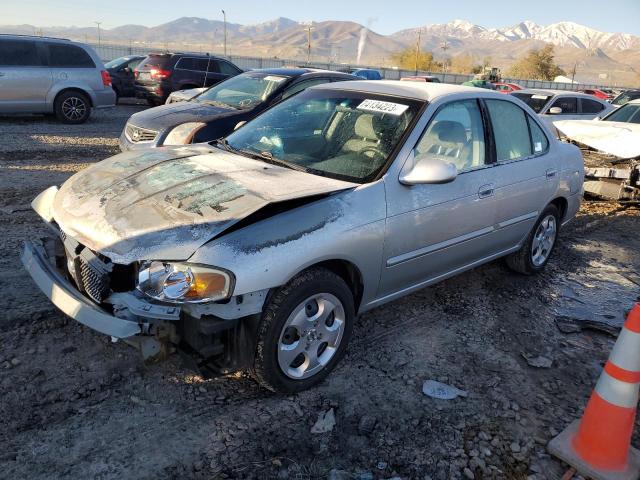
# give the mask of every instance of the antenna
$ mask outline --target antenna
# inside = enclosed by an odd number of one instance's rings
[[[206,83],[208,76],[210,66],[211,58],[210,54],[208,53],[206,53],[207,57],[207,66],[204,78],[202,88],[206,87]]]

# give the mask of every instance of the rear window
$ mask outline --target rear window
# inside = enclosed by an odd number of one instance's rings
[[[36,43],[32,41],[20,40],[2,40],[0,43],[0,65],[5,66],[42,66],[37,50]]]
[[[581,100],[582,106],[582,113],[588,114],[601,112],[605,107],[601,103],[594,100],[582,98]]]
[[[54,44],[46,44],[49,54],[49,65],[52,67],[77,68],[96,68],[95,64],[87,52],[83,49],[77,46],[72,45]]]
[[[140,63],[137,68],[139,70],[159,68],[164,68],[170,63],[171,55],[150,55],[143,59]]]
[[[511,94],[525,103],[537,113],[540,113],[548,102],[552,95],[537,94],[527,93],[511,93]]]

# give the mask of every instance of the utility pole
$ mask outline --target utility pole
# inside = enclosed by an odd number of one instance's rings
[[[94,22],[97,26],[98,36],[98,47],[102,46],[101,45],[101,37],[100,26],[102,22],[96,22],[98,21]]]
[[[420,28],[418,31],[417,42],[416,40],[415,60],[415,74],[417,77],[418,73],[418,66],[420,50],[421,34],[422,29]]]
[[[446,51],[449,47],[448,46],[446,38],[441,47],[443,51],[443,60],[442,64],[443,68],[443,73],[446,73]]]
[[[308,33],[308,43],[307,48],[308,52],[307,59],[307,64],[311,63],[310,62],[311,54],[311,37],[312,23],[309,23],[307,27]]]
[[[572,79],[572,84],[573,84],[576,72],[577,66],[577,62],[575,62],[574,65],[574,67],[572,71],[572,76],[571,81]]]
[[[223,15],[224,31],[224,56],[227,57],[227,25],[226,14],[225,10],[221,10]]]

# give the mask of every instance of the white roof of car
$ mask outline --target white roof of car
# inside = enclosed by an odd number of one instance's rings
[[[336,89],[405,97],[428,101],[432,101],[437,98],[447,95],[458,93],[474,93],[480,96],[496,96],[503,99],[504,95],[486,89],[441,83],[415,82],[410,82],[395,80],[384,80],[368,81],[364,80],[362,81],[350,81],[321,84],[310,88],[317,89]]]
[[[530,94],[552,96],[573,96],[594,99],[602,101],[596,97],[592,95],[579,92],[566,90],[548,89],[524,89],[514,92],[518,94],[524,93],[525,94]]]

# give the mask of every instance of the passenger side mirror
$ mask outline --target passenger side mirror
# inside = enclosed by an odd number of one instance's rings
[[[402,184],[408,185],[429,184],[440,184],[452,182],[457,176],[457,169],[455,165],[447,161],[440,158],[429,156],[422,156],[418,155],[414,159],[413,165],[407,173],[401,173],[399,180]]]
[[[243,125],[247,123],[247,121],[241,121],[237,123],[234,128],[234,131],[238,129],[243,126]]]
[[[562,114],[563,111],[562,108],[558,107],[551,107],[548,112],[549,114],[554,115]]]

